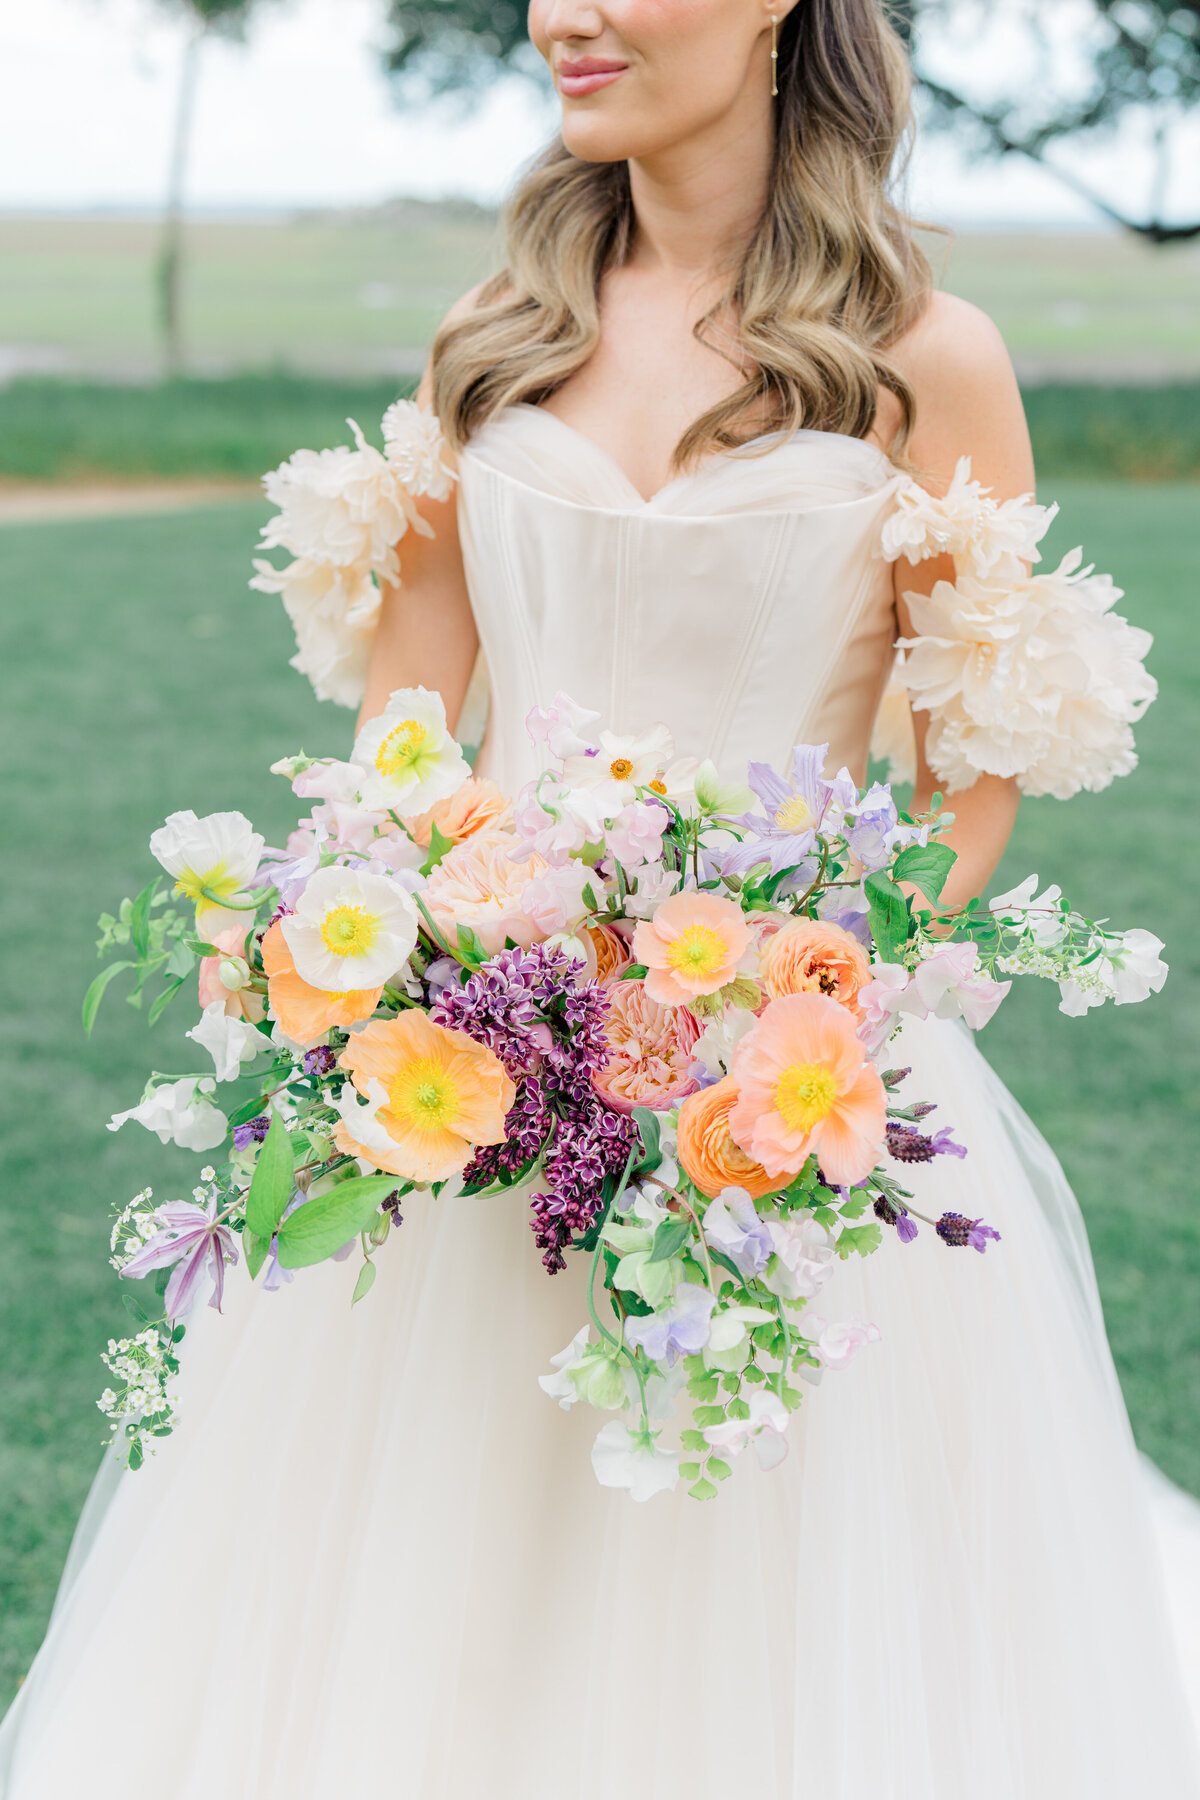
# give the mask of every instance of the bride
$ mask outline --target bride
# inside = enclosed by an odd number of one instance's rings
[[[1053,1157],[956,1024],[908,1020],[898,1051],[971,1151],[916,1170],[923,1211],[984,1214],[1003,1238],[985,1259],[926,1242],[842,1267],[825,1293],[831,1310],[874,1322],[882,1336],[838,1382],[808,1392],[787,1462],[768,1475],[746,1463],[713,1507],[663,1493],[642,1507],[594,1482],[587,1421],[555,1410],[536,1381],[583,1316],[575,1272],[547,1278],[528,1236],[525,1195],[414,1204],[368,1304],[349,1310],[352,1270],[326,1263],[279,1296],[232,1282],[224,1319],[201,1309],[181,1379],[184,1426],[137,1475],[103,1471],[77,1539],[47,1640],[2,1737],[9,1800],[806,1800],[1188,1800],[1200,1783],[1143,1485],[1107,1347],[1080,1216]],[[899,634],[909,638],[918,803],[940,785],[954,794],[957,899],[986,891],[1024,789],[1064,795],[1132,765],[1073,735],[1071,705],[1036,743],[1009,707],[1024,652],[977,648],[971,681],[927,680],[934,585],[970,580],[968,550],[999,555],[1005,520],[955,464],[1003,501],[1033,487],[1029,444],[1014,378],[995,328],[971,306],[939,294],[887,183],[908,119],[908,72],[877,0],[533,0],[529,26],[562,95],[562,137],[522,180],[510,209],[507,270],[455,307],[438,337],[422,394],[457,454],[457,490],[419,507],[433,535],[405,537],[403,584],[386,584],[365,679],[364,719],[399,685],[425,684],[459,713],[481,648],[492,705],[478,769],[512,791],[538,765],[521,720],[561,688],[623,731],[669,720],[683,750],[740,774],[748,755],[778,762],[795,742],[820,743],[861,777]],[[291,598],[304,666],[324,692],[351,699],[364,628]],[[1095,668],[1062,678],[1095,689],[1107,676]]]

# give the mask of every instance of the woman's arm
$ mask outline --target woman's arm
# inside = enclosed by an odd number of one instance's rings
[[[418,508],[435,535],[430,539],[410,530],[401,543],[402,582],[385,584],[378,623],[371,652],[358,728],[382,711],[392,690],[419,685],[442,694],[451,731],[456,728],[478,652],[478,639],[465,578],[457,525],[457,486],[448,500],[438,503],[423,497]],[[428,370],[415,397],[425,407],[431,402]]]
[[[967,302],[938,292],[915,328],[893,349],[892,360],[909,381],[916,399],[916,421],[909,451],[919,482],[939,495],[948,487],[960,456],[971,456],[973,476],[1001,500],[1033,491],[1034,471],[1029,436],[1016,379],[999,331],[985,315]],[[984,892],[1009,840],[1020,796],[1015,781],[982,774],[971,787],[946,796],[957,823],[945,839],[959,855],[942,897],[945,905],[954,906]],[[914,565],[901,557],[895,564],[896,607],[901,636],[913,634],[904,593],[930,593],[938,580],[955,580],[954,562],[946,555]],[[942,785],[934,776],[923,754],[929,716],[921,711],[913,714],[917,751],[914,808],[924,809]]]

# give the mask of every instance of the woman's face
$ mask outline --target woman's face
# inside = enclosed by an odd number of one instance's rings
[[[529,36],[550,67],[561,98],[564,142],[572,153],[587,161],[604,162],[651,156],[725,121],[767,114],[771,106],[770,27],[772,10],[780,21],[789,9],[789,0],[780,0],[773,10],[767,0],[530,0]]]

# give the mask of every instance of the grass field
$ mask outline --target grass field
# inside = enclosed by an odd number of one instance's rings
[[[192,369],[207,374],[276,365],[343,374],[414,372],[448,304],[495,266],[499,235],[489,214],[407,204],[389,213],[193,224],[189,230],[185,329]],[[1158,379],[1200,374],[1200,244],[1154,249],[1118,234],[1004,233],[929,240],[943,285],[984,307],[998,322],[1024,376],[1039,380]],[[149,220],[0,217],[0,367],[144,379],[158,367],[153,324],[155,225]]]
[[[147,879],[146,837],[172,808],[243,808],[276,841],[289,816],[290,790],[266,766],[284,751],[345,752],[350,715],[318,704],[286,663],[291,640],[278,603],[246,591],[247,560],[262,510],[252,502],[170,516],[0,530],[0,585],[18,601],[4,611],[0,643],[11,680],[0,726],[10,857],[17,864],[0,897],[0,997],[5,1108],[0,1283],[5,1380],[0,1391],[0,1703],[25,1667],[41,1634],[73,1521],[100,1453],[98,1349],[126,1319],[107,1259],[108,1209],[150,1181],[161,1195],[190,1182],[196,1161],[133,1127],[109,1135],[106,1118],[136,1101],[149,1066],[188,1067],[172,1013],[149,1035],[142,1017],[110,997],[90,1045],[78,1026],[79,999],[94,970],[93,918]],[[1017,992],[982,1039],[986,1050],[1061,1153],[1086,1210],[1117,1360],[1140,1442],[1178,1479],[1200,1492],[1200,1231],[1193,1179],[1199,980],[1193,897],[1200,885],[1193,718],[1200,689],[1200,638],[1195,629],[1195,489],[1084,484],[1059,490],[1069,525],[1055,528],[1058,549],[1079,539],[1131,588],[1130,611],[1159,634],[1153,662],[1164,694],[1142,729],[1143,767],[1103,796],[1026,805],[1000,882],[1032,870],[1064,882],[1082,907],[1153,928],[1168,941],[1174,977],[1159,1000],[1074,1021],[1056,1014],[1054,992]]]

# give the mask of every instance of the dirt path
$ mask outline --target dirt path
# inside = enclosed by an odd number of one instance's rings
[[[247,499],[261,495],[258,483],[194,480],[104,484],[38,483],[0,482],[0,524],[80,519],[177,511],[224,501]]]

